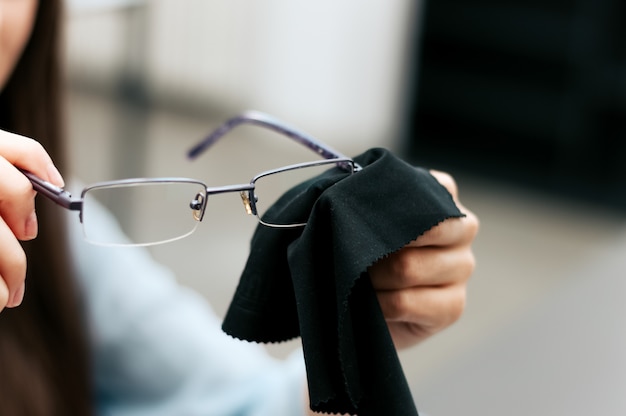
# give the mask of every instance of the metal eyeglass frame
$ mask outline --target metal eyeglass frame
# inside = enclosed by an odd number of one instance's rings
[[[188,151],[188,158],[193,160],[205,151],[222,137],[236,127],[243,124],[251,124],[272,130],[290,138],[307,147],[325,159],[316,161],[300,163],[265,171],[258,174],[248,183],[211,187],[206,186],[203,182],[196,179],[178,177],[134,178],[100,182],[87,186],[82,190],[80,198],[76,199],[66,190],[44,180],[29,172],[22,170],[23,174],[29,179],[36,191],[66,209],[80,212],[79,218],[82,224],[83,219],[82,212],[84,196],[89,190],[96,188],[147,184],[154,183],[195,183],[204,187],[206,192],[206,198],[200,195],[190,203],[190,207],[193,211],[194,217],[197,221],[202,221],[207,202],[208,196],[222,193],[239,192],[244,203],[247,213],[257,216],[260,223],[267,226],[278,228],[292,228],[306,225],[306,223],[284,225],[265,223],[258,214],[255,203],[256,199],[254,195],[255,183],[259,178],[281,172],[296,169],[333,163],[340,167],[355,173],[363,169],[350,158],[308,135],[299,131],[264,113],[256,111],[247,111],[226,121],[203,140]],[[151,244],[162,243],[185,237],[184,235],[174,239]]]

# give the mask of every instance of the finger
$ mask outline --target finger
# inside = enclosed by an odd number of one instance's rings
[[[6,307],[8,302],[9,296],[9,291],[7,286],[5,282],[1,277],[0,280],[0,312]]]
[[[479,223],[478,219],[473,212],[466,210],[464,217],[449,218],[428,230],[414,241],[410,242],[407,246],[415,247],[434,246],[445,246],[466,245],[471,243],[475,238],[479,229]]]
[[[20,291],[23,296],[23,286],[26,274],[26,256],[21,246],[6,223],[0,219],[0,277],[8,290],[7,302],[5,304],[10,307],[16,306],[21,302]]]
[[[37,222],[35,212],[35,204],[34,199],[36,194],[29,180],[19,171],[12,166],[7,160],[0,158],[0,176],[2,179],[0,182],[0,215],[18,240],[28,240],[36,237],[37,233]]]
[[[444,186],[451,195],[454,201],[458,207],[461,211],[461,212],[470,214],[474,216],[469,210],[460,203],[459,198],[458,186],[454,178],[449,174],[445,172],[434,170],[430,170],[431,175],[443,186]]]
[[[29,171],[43,179],[60,187],[64,187],[64,182],[62,177],[54,165],[49,155],[37,141],[26,137],[0,130],[0,155],[10,163],[23,169]]]
[[[458,187],[453,177],[449,174],[445,172],[434,170],[430,170],[431,175],[435,177],[440,184],[445,187],[452,196],[455,201],[458,199]]]
[[[377,293],[382,312],[388,322],[407,323],[415,326],[431,334],[443,329],[455,322],[461,317],[466,305],[466,287],[463,283],[444,287],[413,288],[395,291],[383,291]]]
[[[420,286],[443,286],[458,283],[466,283],[475,269],[475,258],[471,249],[464,247],[454,247],[445,249],[430,247],[415,248],[411,247],[402,249],[398,252],[378,262],[368,270],[373,286],[376,290],[394,290]]]

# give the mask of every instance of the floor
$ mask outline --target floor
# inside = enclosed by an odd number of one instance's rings
[[[460,174],[461,200],[481,218],[481,229],[475,245],[478,266],[470,283],[467,311],[456,325],[400,356],[419,408],[432,416],[602,415],[623,416],[626,410],[626,215],[591,206],[586,206]],[[211,153],[190,164],[183,156],[186,149],[217,125],[215,121],[158,110],[134,115],[107,99],[75,92],[70,95],[70,130],[73,169],[85,183],[136,175],[197,177],[213,184],[239,183],[266,163],[279,164],[277,158],[259,160],[259,150],[241,137],[218,143]],[[192,286],[205,295],[220,315],[226,310],[247,255],[247,244],[257,222],[247,217],[235,197],[217,201],[209,219],[195,235],[181,241],[152,249],[157,258],[177,272],[182,284]],[[297,341],[270,347],[270,353],[281,356],[299,345]],[[284,151],[280,152],[288,163],[298,151]]]

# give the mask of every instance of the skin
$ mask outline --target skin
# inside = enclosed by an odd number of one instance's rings
[[[414,345],[444,329],[459,319],[465,307],[467,283],[475,268],[475,258],[471,247],[479,228],[479,222],[476,216],[459,202],[457,185],[451,176],[443,172],[431,171],[432,175],[450,192],[461,211],[465,213],[467,217],[448,219],[431,229],[396,253],[370,267],[369,273],[396,347],[400,349]]]
[[[38,4],[38,0],[2,0],[0,3],[0,87],[5,85],[26,44],[32,30],[36,14]]]
[[[40,144],[34,140],[6,132],[0,130],[0,177],[4,180],[0,181],[0,252],[3,256],[0,260],[0,311],[5,307],[14,307],[19,305],[23,299],[26,271],[26,256],[19,242],[34,239],[37,234],[37,223],[34,200],[35,192],[28,180],[15,166],[28,170],[58,186],[63,186],[63,180],[54,165],[51,159]]]
[[[0,130],[0,179],[0,225],[0,252],[3,256],[0,260],[0,311],[6,307],[14,307],[21,303],[24,293],[24,283],[26,272],[26,257],[18,241],[32,240],[37,234],[37,223],[34,204],[35,193],[30,183],[15,167],[29,170],[60,186],[64,182],[47,153],[36,141]],[[29,38],[33,25],[38,4],[37,0],[0,0],[0,90],[4,87],[16,64]]]
[[[368,271],[396,348],[403,349],[417,344],[448,327],[459,319],[465,308],[467,283],[475,268],[475,259],[472,249],[472,244],[479,229],[479,221],[475,214],[470,211],[459,202],[456,182],[449,174],[437,171],[430,172],[450,193],[460,209],[467,217],[449,219],[434,227],[399,251],[376,263]],[[320,414],[308,409],[308,414],[314,415]]]

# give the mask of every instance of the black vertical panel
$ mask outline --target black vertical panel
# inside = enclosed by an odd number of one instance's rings
[[[409,156],[412,160],[449,169],[464,169],[474,173],[547,190],[551,192],[626,209],[626,2],[622,0],[528,0],[524,1],[426,0],[415,48],[419,65],[415,70],[416,82],[409,110]]]

